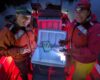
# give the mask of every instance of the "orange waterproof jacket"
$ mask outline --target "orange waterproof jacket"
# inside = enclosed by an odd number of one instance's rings
[[[15,61],[22,61],[26,59],[26,58],[30,55],[31,51],[32,53],[36,45],[34,37],[34,33],[32,29],[26,29],[26,31],[20,30],[18,30],[16,34],[12,34],[14,33],[11,31],[12,26],[8,27],[4,27],[0,32],[0,55],[5,56],[12,56]],[[25,54],[20,54],[20,49],[21,49],[24,48],[30,49],[30,52]]]

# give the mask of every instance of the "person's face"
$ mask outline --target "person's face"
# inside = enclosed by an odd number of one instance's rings
[[[77,22],[82,23],[85,21],[86,21],[86,20],[90,13],[90,11],[86,9],[82,8],[77,8],[75,12],[75,20],[76,18]]]
[[[19,26],[22,26],[27,27],[30,23],[31,19],[31,15],[27,15],[17,14],[16,17],[16,21]]]

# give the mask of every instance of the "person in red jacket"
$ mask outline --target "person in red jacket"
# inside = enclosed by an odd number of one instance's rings
[[[33,27],[27,26],[30,24],[31,18],[31,12],[28,8],[24,7],[20,7],[16,9],[15,22],[9,24],[9,22],[5,27],[4,26],[2,30],[0,30],[0,55],[5,56],[12,56],[13,59],[16,65],[20,71],[21,74],[20,74],[22,78],[22,80],[28,80],[27,74],[28,74],[29,67],[27,66],[31,65],[28,63],[30,63],[29,59],[32,52],[34,51],[35,45],[36,44],[35,41],[33,29]]]
[[[68,48],[69,48],[67,52],[70,54],[75,63],[75,69],[74,73],[72,77],[72,80],[86,80],[86,76],[90,73],[93,68],[97,58],[97,56],[100,52],[100,25],[95,19],[94,17],[94,20],[91,12],[91,8],[90,10],[91,7],[90,2],[86,0],[81,0],[77,5],[75,11],[75,21],[71,23],[70,23],[66,26],[68,26],[68,38],[66,42],[67,42],[69,46]],[[60,42],[61,44],[61,41]]]

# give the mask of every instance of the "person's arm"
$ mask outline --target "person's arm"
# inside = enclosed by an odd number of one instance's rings
[[[14,48],[6,49],[2,47],[1,46],[0,53],[2,56],[14,56],[19,54],[19,48]]]
[[[12,48],[6,49],[3,48],[0,50],[0,54],[4,56],[15,56],[21,54],[25,54],[30,52],[30,49],[25,48],[21,48],[13,47]]]

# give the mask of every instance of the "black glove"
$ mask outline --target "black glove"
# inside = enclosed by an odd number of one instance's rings
[[[60,40],[59,42],[60,46],[65,46],[67,43],[67,41],[65,40]]]

